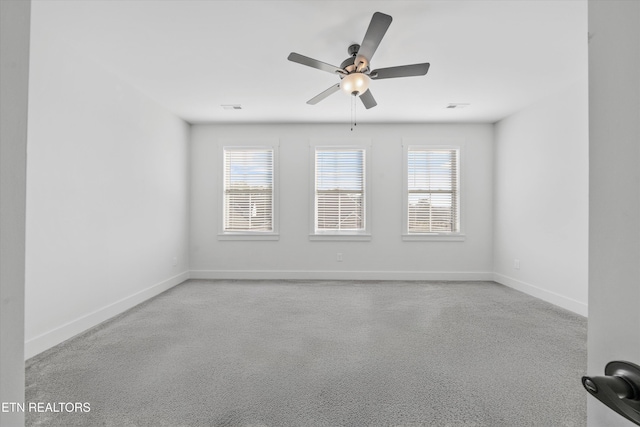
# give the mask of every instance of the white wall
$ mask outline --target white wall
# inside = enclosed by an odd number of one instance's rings
[[[576,84],[497,123],[495,127],[494,226],[494,269],[496,281],[583,315],[587,316],[588,258],[588,126],[586,64],[585,55],[585,74],[577,77]],[[515,268],[515,260],[519,260],[519,269]]]
[[[192,130],[192,143],[191,263],[192,277],[207,278],[374,279],[491,279],[492,264],[491,257],[492,234],[491,229],[492,201],[492,125],[385,125],[361,124],[351,133],[347,123],[330,125],[193,125]],[[367,242],[310,241],[310,140],[318,138],[346,138],[350,137],[371,139],[372,240]],[[402,242],[402,138],[422,138],[433,143],[454,139],[462,143],[462,218],[466,240],[462,242]],[[222,138],[256,139],[263,138],[279,138],[280,241],[217,241],[221,211],[218,188],[221,163],[218,141]],[[344,262],[336,262],[337,252],[343,253]]]
[[[26,357],[32,356],[188,278],[188,149],[189,125],[145,97],[129,85],[77,52],[66,42],[47,32],[46,18],[34,4],[32,27],[27,183],[26,298],[25,329]]]
[[[589,46],[590,181],[589,262],[588,375],[603,375],[606,363],[613,360],[627,360],[640,365],[640,44],[640,1],[589,1],[589,32],[592,36]],[[608,426],[630,426],[634,425],[593,398],[588,399],[588,425],[593,427]]]
[[[0,93],[0,103],[0,251],[0,402],[24,402],[24,298],[26,169],[28,77],[29,61],[30,1],[5,1],[0,1]],[[24,414],[20,412],[1,412],[0,413],[0,426],[24,426]]]

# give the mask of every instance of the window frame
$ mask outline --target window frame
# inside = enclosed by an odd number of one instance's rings
[[[219,190],[217,198],[219,205],[217,210],[220,214],[217,239],[222,241],[227,240],[244,240],[248,241],[265,240],[279,240],[279,140],[275,139],[267,139],[261,138],[249,140],[225,139],[219,141],[219,158],[217,163],[219,166]],[[257,231],[247,230],[229,231],[225,230],[225,152],[228,150],[272,150],[272,156],[272,231]]]
[[[463,196],[464,192],[463,185],[463,144],[459,141],[443,141],[442,139],[437,143],[430,143],[423,140],[407,139],[403,139],[403,168],[402,191],[403,196],[402,201],[402,241],[462,241],[466,240],[466,236],[464,232]],[[422,150],[457,150],[457,215],[458,231],[452,232],[409,232],[409,196],[408,179],[409,167],[408,163],[410,151],[419,151]]]
[[[372,221],[371,208],[371,176],[370,172],[371,156],[371,143],[369,138],[350,138],[338,140],[313,140],[310,142],[309,157],[310,172],[309,199],[309,240],[314,241],[371,241],[371,225]],[[361,230],[317,230],[316,227],[316,152],[319,150],[363,150],[363,217],[364,228]]]

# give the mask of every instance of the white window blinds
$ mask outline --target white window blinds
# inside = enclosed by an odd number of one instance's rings
[[[434,149],[409,147],[407,154],[408,194],[408,233],[426,233],[459,232],[458,197],[459,180],[458,155],[458,149]]]
[[[336,231],[359,231],[365,229],[364,205],[365,201],[364,163],[365,149],[329,149],[317,148],[315,154],[315,229],[317,233]]]
[[[224,232],[273,232],[273,179],[274,173],[273,149],[233,148],[224,148]]]

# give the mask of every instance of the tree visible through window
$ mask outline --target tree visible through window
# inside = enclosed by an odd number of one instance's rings
[[[236,148],[224,148],[224,232],[273,232],[273,149]]]
[[[408,200],[408,233],[426,233],[459,232],[458,197],[458,149],[434,149],[411,147],[407,150]]]
[[[315,227],[316,233],[345,231],[361,231],[365,229],[364,203],[365,205],[364,159],[365,153],[364,149],[331,149],[317,148],[315,154]]]

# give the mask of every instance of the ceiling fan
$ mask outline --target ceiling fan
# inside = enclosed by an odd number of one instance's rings
[[[378,105],[368,88],[370,80],[427,75],[430,64],[426,63],[399,66],[370,70],[370,62],[381,41],[392,21],[392,17],[377,11],[373,16],[361,44],[353,44],[348,47],[348,52],[351,56],[341,63],[340,68],[293,52],[288,56],[288,60],[338,75],[341,79],[339,83],[332,86],[309,100],[307,104],[315,105],[322,100],[341,89],[346,93],[355,96],[359,96],[365,107],[369,109]]]

